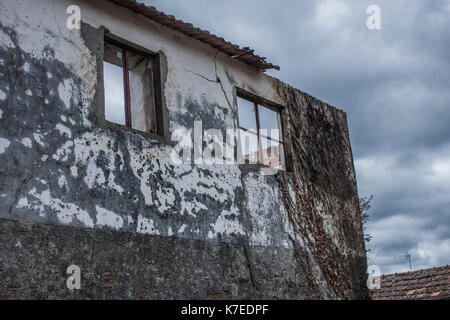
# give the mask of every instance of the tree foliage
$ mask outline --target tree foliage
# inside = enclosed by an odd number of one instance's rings
[[[364,236],[365,241],[368,242],[373,238],[371,235],[366,232],[367,228],[367,222],[368,222],[370,218],[369,211],[371,207],[371,202],[373,199],[373,195],[369,196],[371,197],[363,197],[359,199],[360,210],[362,227],[363,228]]]

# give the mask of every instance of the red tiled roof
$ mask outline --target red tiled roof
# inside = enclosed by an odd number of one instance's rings
[[[446,266],[430,269],[381,276],[381,290],[370,290],[370,293],[373,300],[450,300],[450,266]]]
[[[109,0],[117,5],[131,10],[136,13],[143,15],[145,17],[170,28],[178,31],[190,37],[197,39],[228,55],[232,58],[239,60],[254,67],[260,71],[265,71],[269,69],[273,69],[280,70],[280,67],[267,62],[265,57],[261,57],[255,54],[253,50],[247,47],[242,48],[223,39],[207,31],[195,27],[191,24],[178,20],[173,16],[167,15],[163,12],[159,11],[154,7],[145,5],[134,0]]]

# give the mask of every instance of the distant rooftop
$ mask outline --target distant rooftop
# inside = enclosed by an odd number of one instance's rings
[[[450,265],[441,267],[404,273],[398,273],[390,275],[383,275],[381,278],[381,290],[370,290],[370,293],[373,300],[450,300]]]
[[[164,13],[151,6],[147,6],[134,0],[109,0],[117,5],[128,9],[160,24],[180,32],[190,37],[197,39],[226,54],[232,58],[243,62],[263,72],[269,69],[273,69],[280,70],[280,67],[267,62],[265,57],[261,57],[255,54],[253,50],[248,47],[241,48],[237,45],[231,43],[222,38],[210,33],[209,31],[200,29],[190,24],[177,19],[173,16]]]

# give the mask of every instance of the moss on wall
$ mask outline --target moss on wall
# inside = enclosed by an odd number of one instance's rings
[[[298,239],[304,246],[303,254],[297,260],[307,276],[308,282],[318,298],[336,297],[340,299],[367,298],[367,291],[365,286],[366,276],[366,260],[360,219],[355,176],[345,113],[283,83],[276,81],[276,90],[285,102],[289,117],[286,128],[291,141],[291,153],[293,165],[293,175],[279,173],[277,177],[287,211],[297,239],[291,239],[296,248]],[[331,286],[332,292],[326,289]]]

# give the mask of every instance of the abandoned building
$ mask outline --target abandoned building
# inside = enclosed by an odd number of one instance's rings
[[[368,297],[365,249],[361,225],[355,174],[346,116],[344,112],[267,75],[264,71],[280,68],[247,48],[241,48],[217,36],[135,1],[119,0],[78,1],[30,0],[0,1],[0,299],[364,299]],[[74,265],[80,272],[79,288],[67,286]]]
[[[440,267],[422,270],[386,275],[381,276],[379,289],[370,290],[370,295],[373,300],[450,300],[450,265]]]

